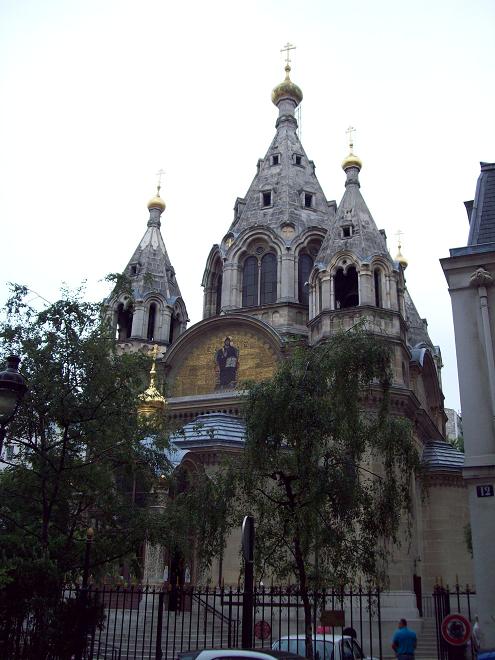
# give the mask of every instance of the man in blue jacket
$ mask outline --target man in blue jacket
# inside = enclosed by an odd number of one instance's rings
[[[397,656],[397,660],[414,660],[414,656],[417,643],[417,638],[416,633],[408,628],[406,619],[402,618],[399,622],[398,627],[392,638],[392,647]]]

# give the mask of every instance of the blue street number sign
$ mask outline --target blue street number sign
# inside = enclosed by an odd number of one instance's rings
[[[491,485],[483,485],[477,486],[477,497],[493,497],[494,495],[494,489],[493,485],[489,484]]]

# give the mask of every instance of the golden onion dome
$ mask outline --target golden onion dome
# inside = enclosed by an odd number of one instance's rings
[[[408,267],[408,262],[406,258],[402,255],[401,250],[401,246],[399,243],[398,247],[398,251],[396,256],[395,257],[395,261],[399,263],[404,269]]]
[[[291,98],[296,104],[296,106],[300,104],[303,98],[303,94],[300,88],[290,80],[290,75],[291,68],[288,63],[285,68],[286,75],[285,80],[275,87],[272,92],[272,101],[276,106],[280,100],[285,97]]]
[[[342,167],[344,171],[349,168],[352,167],[357,167],[360,171],[362,167],[362,162],[360,158],[353,154],[351,149],[349,154],[342,162]]]
[[[164,201],[160,196],[158,192],[154,197],[150,199],[147,206],[149,210],[153,208],[158,208],[162,212],[166,209],[166,205]]]

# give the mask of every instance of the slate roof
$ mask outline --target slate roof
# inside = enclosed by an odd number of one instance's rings
[[[422,456],[422,463],[428,472],[460,472],[464,465],[464,454],[445,441],[436,441],[432,440],[427,442],[424,446]]]
[[[335,201],[328,202],[316,176],[314,163],[309,160],[297,134],[297,123],[293,111],[288,112],[286,106],[276,122],[276,134],[264,158],[258,161],[258,170],[244,198],[238,198],[236,205],[236,216],[229,230],[236,235],[249,228],[259,226],[268,226],[282,235],[281,225],[288,222],[294,226],[294,238],[310,227],[317,227],[327,230],[335,215]],[[264,208],[261,199],[262,191],[272,191],[272,205]],[[313,203],[310,209],[304,206],[304,192],[313,194]],[[297,165],[296,156],[300,156],[300,164]],[[275,156],[277,163],[273,164]]]
[[[170,261],[160,229],[161,224],[160,217],[160,211],[156,208],[151,208],[146,231],[135,251],[125,270],[125,274],[131,279],[135,299],[144,298],[148,293],[155,292],[162,294],[166,301],[173,305],[178,297],[182,296],[175,275],[175,271]],[[137,273],[133,274],[133,267],[137,267]]]
[[[407,332],[407,342],[409,346],[414,347],[420,344],[426,344],[433,349],[433,345],[427,331],[427,327],[424,321],[420,316],[406,287],[404,294],[404,301],[406,314]]]
[[[369,261],[373,255],[382,255],[390,262],[391,258],[386,243],[386,238],[378,229],[360,191],[359,172],[358,167],[347,167],[346,172],[346,189],[336,213],[336,219],[324,240],[316,260],[326,266],[336,253],[342,250],[349,250],[362,262]],[[345,238],[343,228],[352,224],[352,236]]]
[[[172,435],[171,439],[175,446],[181,449],[196,447],[196,448],[221,445],[235,447],[243,447],[245,442],[245,425],[243,420],[238,417],[224,413],[212,413],[200,415],[192,421],[184,425],[181,431]]]
[[[470,221],[470,229],[468,241],[468,246],[491,243],[495,242],[495,163],[485,163],[481,162],[481,174],[478,179],[475,197],[469,217]]]

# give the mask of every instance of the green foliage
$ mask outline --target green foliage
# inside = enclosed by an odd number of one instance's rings
[[[390,355],[386,345],[359,329],[337,335],[320,347],[296,351],[292,358],[285,361],[271,380],[248,386],[247,414],[247,441],[244,465],[237,475],[244,511],[255,515],[257,532],[257,564],[261,575],[267,571],[282,581],[293,576],[302,587],[336,586],[352,581],[357,576],[383,582],[388,548],[399,541],[399,528],[402,515],[410,511],[410,476],[418,466],[418,457],[412,442],[410,427],[404,420],[389,415]]]
[[[26,302],[28,290],[15,285],[5,307],[5,319],[0,326],[1,355],[16,353],[22,358],[21,369],[30,387],[15,418],[8,427],[8,440],[16,442],[20,452],[0,475],[0,581],[5,585],[19,580],[24,566],[40,561],[51,562],[55,568],[59,585],[67,578],[76,578],[82,571],[87,527],[95,527],[89,572],[96,578],[108,568],[110,562],[131,562],[146,536],[153,540],[160,531],[147,507],[142,506],[157,474],[166,474],[169,469],[162,450],[167,444],[167,430],[160,420],[137,415],[143,375],[149,370],[149,359],[141,354],[119,355],[115,340],[103,318],[101,306],[82,301],[82,290],[72,293],[63,289],[61,299],[38,312]]]
[[[454,439],[450,439],[449,441],[452,446],[459,451],[465,454],[464,441],[463,435],[459,435]]]

